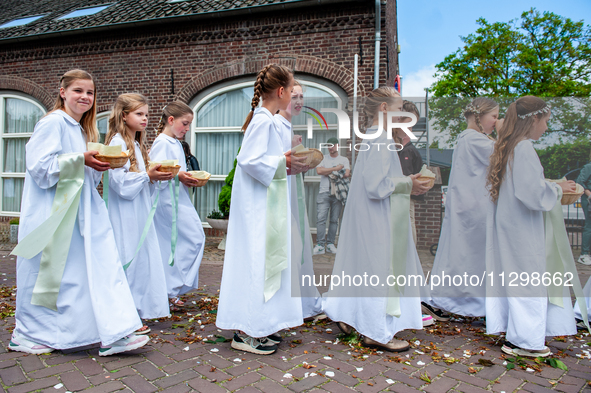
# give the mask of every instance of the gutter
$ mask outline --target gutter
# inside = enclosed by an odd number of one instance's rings
[[[381,0],[375,0],[375,43],[374,66],[374,89],[379,88],[379,76],[380,52],[381,30]]]

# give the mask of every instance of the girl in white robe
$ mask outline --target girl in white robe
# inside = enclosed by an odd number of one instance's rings
[[[188,187],[200,187],[206,184],[208,180],[197,180],[187,173],[186,162],[183,148],[180,141],[188,131],[193,120],[193,110],[182,102],[176,101],[165,106],[158,128],[158,135],[154,142],[150,151],[150,161],[177,160],[181,168],[178,174],[178,181],[174,180],[159,182],[154,189],[153,200],[159,192],[159,199],[154,219],[166,278],[168,295],[172,306],[182,307],[184,303],[178,297],[198,287],[199,269],[203,255],[205,243],[205,235],[200,218],[190,198]],[[176,230],[177,239],[175,253],[171,257],[173,232]],[[177,188],[178,184],[178,206],[174,211]],[[176,215],[176,229],[172,222]]]
[[[302,198],[305,205],[305,195],[298,195],[297,174],[292,169],[289,181],[291,204],[292,239],[291,243],[292,251],[292,262],[294,269],[298,274],[293,276],[293,285],[300,287],[304,319],[313,317],[322,314],[322,298],[312,281],[304,283],[301,277],[314,277],[312,243],[308,219],[304,206],[303,216],[304,220],[300,221],[301,214],[298,202],[298,197]],[[293,133],[291,120],[293,116],[299,115],[303,106],[303,88],[299,82],[295,80],[292,96],[292,101],[289,107],[275,116],[283,133],[284,151],[289,150],[293,147],[302,143],[302,137]],[[302,168],[303,172],[307,171],[308,167]],[[302,225],[304,229],[302,239]]]
[[[469,127],[459,135],[454,154],[446,199],[445,214],[431,276],[463,276],[466,272],[469,276],[476,275],[480,278],[485,270],[486,218],[487,206],[491,203],[485,186],[490,154],[493,152],[494,140],[489,137],[496,125],[500,106],[494,101],[487,98],[476,98],[463,110]],[[465,285],[450,285],[446,283],[432,288],[430,305],[448,312],[470,317],[481,317],[485,315],[485,287]],[[423,303],[423,311],[440,321],[448,321],[449,317]]]
[[[64,244],[53,244],[54,239],[38,254],[29,258],[21,257],[30,250],[13,250],[17,256],[17,290],[16,325],[8,349],[37,354],[57,349],[66,349],[102,342],[99,355],[103,356],[138,348],[149,342],[149,337],[131,334],[142,326],[121,264],[106,207],[96,189],[101,177],[101,172],[108,169],[110,165],[93,158],[97,151],[87,151],[86,142],[98,140],[95,117],[94,82],[86,71],[73,70],[66,73],[60,81],[60,93],[53,111],[38,122],[34,132],[26,147],[26,172],[22,202],[19,241],[23,247],[33,241],[33,249],[43,239],[28,237],[31,232],[47,225],[46,221],[52,214],[52,206],[61,201],[53,201],[59,186],[73,180],[61,171],[85,163],[79,204],[72,221],[65,219],[61,223],[73,225],[72,234],[63,234],[71,240],[65,261],[56,301],[42,307],[33,292],[37,280],[45,280],[40,271],[42,255],[55,255]],[[62,262],[54,258],[49,261],[50,271]],[[75,157],[74,165],[68,166],[65,157]]]
[[[285,144],[292,139],[283,134],[273,115],[279,110],[285,110],[290,103],[293,86],[293,77],[290,71],[282,66],[271,64],[262,69],[257,76],[251,110],[243,127],[245,134],[238,157],[232,192],[226,248],[216,324],[219,328],[237,330],[231,345],[236,349],[264,355],[274,353],[281,338],[275,333],[282,329],[298,326],[303,323],[302,305],[299,297],[292,296],[292,267],[290,259],[291,234],[290,227],[291,209],[289,203],[290,196],[287,187],[283,187],[287,179],[286,168],[296,169],[291,166],[298,160],[291,156],[291,150],[285,151]],[[262,97],[263,103],[261,109],[257,107]],[[268,217],[268,211],[276,213]]]
[[[364,336],[363,345],[396,352],[408,350],[409,345],[406,341],[394,339],[396,333],[405,329],[422,329],[421,286],[425,284],[421,264],[413,241],[409,205],[404,210],[404,218],[408,223],[406,234],[399,239],[393,238],[397,228],[391,228],[391,213],[390,196],[404,186],[412,185],[412,194],[426,193],[426,182],[417,181],[419,174],[404,177],[396,149],[401,148],[383,132],[378,138],[363,140],[371,147],[359,153],[351,183],[343,218],[339,244],[331,279],[331,288],[324,295],[324,311],[345,333],[349,333],[352,327]],[[402,100],[395,89],[388,87],[382,87],[371,92],[367,98],[365,112],[368,118],[373,118],[373,124],[366,134],[375,134],[381,124],[387,124],[387,112],[402,111]],[[403,267],[405,277],[415,276],[414,282],[402,289],[404,295],[398,297],[400,316],[388,312],[390,290],[387,281],[389,275],[395,275],[393,260]],[[398,240],[406,243],[406,255],[402,258],[392,254],[391,245]],[[369,278],[364,281],[355,283],[355,276]],[[405,247],[398,242],[399,247],[392,250],[395,254]],[[353,281],[350,285],[348,275]],[[376,275],[379,280],[371,279]],[[410,193],[407,197],[410,202]]]
[[[152,206],[151,190],[155,181],[167,181],[173,178],[172,173],[158,171],[156,166],[148,169],[146,166],[148,158],[145,130],[147,124],[148,108],[147,99],[139,94],[124,94],[119,96],[111,112],[109,120],[109,129],[105,143],[111,146],[122,145],[122,151],[129,150],[129,161],[122,167],[109,171],[108,208],[121,261],[124,266],[129,285],[139,314],[142,319],[153,319],[170,316],[164,268],[157,236],[153,221],[149,217]],[[145,324],[136,334],[145,334],[151,331]],[[139,250],[140,240],[147,224],[148,229]]]
[[[566,286],[564,292],[563,307],[550,303],[545,285],[522,285],[526,278],[531,279],[546,272],[546,259],[545,232],[543,212],[550,211],[560,200],[560,188],[565,192],[574,192],[576,183],[570,181],[557,184],[545,180],[543,170],[531,140],[538,140],[545,131],[551,110],[544,101],[536,97],[525,96],[510,105],[490,159],[487,183],[493,203],[489,207],[487,217],[486,256],[487,285],[486,314],[486,326],[488,335],[506,332],[506,342],[502,349],[507,354],[534,357],[551,355],[550,350],[545,345],[545,336],[569,335],[576,333],[572,304]],[[487,277],[490,273],[494,277],[494,281]],[[506,280],[502,284],[501,273]]]

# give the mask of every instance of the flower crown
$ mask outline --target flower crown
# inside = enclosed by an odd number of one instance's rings
[[[472,113],[479,114],[480,112],[479,108],[471,103],[467,105],[464,111],[464,114]]]
[[[541,113],[546,113],[550,111],[550,106],[547,105],[542,108],[538,110],[522,115],[516,115],[521,119],[525,119],[528,117],[534,116]]]

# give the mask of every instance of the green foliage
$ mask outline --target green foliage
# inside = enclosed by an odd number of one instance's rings
[[[16,218],[12,218],[9,222],[9,225],[19,225],[19,219],[18,217],[14,217]]]
[[[212,219],[224,219],[224,215],[220,212],[216,210],[213,210],[207,217],[207,218]]]
[[[555,179],[559,179],[569,171],[575,169],[579,168],[588,163],[591,150],[591,141],[584,139],[575,140],[577,141],[553,145],[537,151],[541,163],[544,168],[544,174],[546,178]]]
[[[568,371],[568,367],[561,361],[557,359],[553,358],[536,358],[542,360],[547,364],[554,368],[557,368],[563,370]]]
[[[501,105],[501,113],[516,96],[533,95],[541,97],[588,97],[591,93],[591,27],[582,21],[577,22],[550,12],[541,12],[534,8],[522,13],[520,18],[505,22],[489,22],[483,18],[477,20],[479,27],[475,33],[461,38],[465,45],[436,65],[436,81],[431,87],[434,97],[429,103],[431,116],[435,121],[435,129],[449,132],[448,142],[452,142],[465,127],[461,110],[473,97],[486,96],[493,98]],[[590,129],[591,107],[588,98],[584,100],[574,98],[569,101],[552,104],[553,123],[548,133],[557,132],[562,136],[577,137],[587,135]],[[454,104],[440,97],[453,97]]]
[[[236,168],[237,164],[237,157],[234,161],[232,170],[229,172],[226,178],[225,183],[220,192],[218,199],[218,207],[225,218],[229,216],[231,200],[232,187]],[[239,148],[237,155],[240,151]]]

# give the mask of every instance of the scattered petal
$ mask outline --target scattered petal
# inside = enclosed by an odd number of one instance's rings
[[[287,373],[283,375],[283,378],[292,378],[292,374],[288,373]]]
[[[369,358],[369,356],[367,355],[363,355],[363,358]]]
[[[361,367],[359,367],[355,369],[357,370],[355,371],[359,372],[363,371],[363,368]]]
[[[334,377],[335,375],[335,373],[331,371],[327,371],[326,373],[325,371],[325,375],[328,377]]]
[[[330,344],[332,344],[332,341],[325,341],[325,343]]]
[[[421,361],[418,361],[417,364],[418,366],[422,366],[426,364],[425,363]]]
[[[529,367],[527,367],[526,370],[528,372],[534,372],[535,370]]]
[[[415,353],[422,355],[424,354],[424,352],[417,350],[415,350]]]
[[[332,358],[328,356],[325,356],[324,359],[327,360],[332,360]]]
[[[64,385],[62,383],[58,383],[60,384],[57,384],[53,386],[55,389],[59,389],[63,387]]]
[[[184,348],[183,347],[183,351],[189,351],[190,347],[188,346]]]
[[[233,361],[239,363],[243,361],[239,358],[235,358],[237,359],[233,359]]]
[[[413,343],[418,346],[419,344],[420,346],[420,341],[418,340],[417,340]]]
[[[328,332],[332,332],[332,329],[331,328],[327,328],[326,331]]]
[[[394,384],[394,381],[391,379],[387,379],[385,382],[389,384]]]
[[[449,358],[450,356],[450,354],[444,354],[445,359],[446,358]]]
[[[219,349],[215,348],[210,349],[211,352],[219,352]]]

